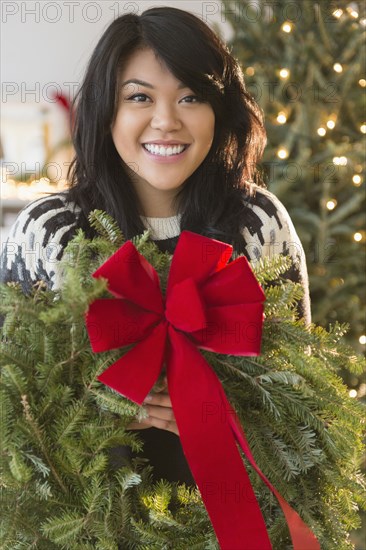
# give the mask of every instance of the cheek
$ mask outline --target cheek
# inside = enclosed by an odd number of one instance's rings
[[[214,113],[210,108],[205,112],[201,114],[203,115],[196,120],[197,135],[199,135],[202,142],[210,146],[213,140],[215,127],[215,117]]]
[[[135,113],[125,112],[118,114],[115,123],[112,128],[111,132],[114,143],[119,150],[130,150],[136,146],[136,141],[139,137],[141,133],[143,125]]]

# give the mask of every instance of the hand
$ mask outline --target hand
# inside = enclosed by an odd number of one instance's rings
[[[144,401],[144,408],[148,415],[148,417],[143,419],[140,421],[136,420],[130,423],[126,428],[131,430],[138,429],[144,429],[154,427],[172,432],[179,436],[179,432],[177,426],[169,394],[167,390],[167,381],[164,377],[164,383],[161,390],[150,393]]]

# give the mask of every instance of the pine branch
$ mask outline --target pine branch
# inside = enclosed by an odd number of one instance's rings
[[[114,219],[109,216],[104,212],[100,210],[93,210],[89,215],[89,221],[91,226],[99,233],[101,237],[108,241],[112,243],[118,248],[123,245],[124,239],[123,235]]]

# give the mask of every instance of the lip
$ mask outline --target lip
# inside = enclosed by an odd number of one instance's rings
[[[188,146],[183,152],[176,155],[169,156],[165,156],[155,155],[146,150],[142,145],[142,149],[149,159],[157,163],[163,163],[161,164],[170,163],[174,163],[178,162],[184,158],[186,154],[189,149],[189,144],[187,144]],[[153,143],[151,142],[146,142],[149,143]]]

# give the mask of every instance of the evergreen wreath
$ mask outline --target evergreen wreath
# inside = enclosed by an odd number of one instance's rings
[[[138,434],[125,428],[137,414],[143,415],[143,409],[100,383],[96,378],[129,348],[93,354],[83,319],[91,302],[106,295],[106,281],[91,277],[92,273],[123,244],[124,239],[114,220],[101,211],[93,211],[89,220],[99,235],[90,241],[80,229],[66,249],[63,257],[64,283],[60,290],[49,291],[42,282],[36,284],[30,295],[24,295],[17,283],[2,284],[0,311],[4,317],[1,346],[1,441],[2,531],[1,548],[15,550],[34,548],[38,550],[196,549],[213,550],[218,548],[218,543],[198,490],[163,480],[152,482],[152,468],[144,459],[136,458],[127,465],[116,469],[111,466],[110,451],[117,446],[126,445],[137,451],[143,449]],[[252,268],[266,295],[262,348],[260,357],[238,357],[202,352],[218,376],[244,428],[257,464],[283,496],[313,530],[324,550],[340,550],[352,548],[348,532],[360,526],[358,509],[366,506],[365,483],[359,469],[361,459],[364,407],[351,397],[337,372],[342,367],[359,374],[363,368],[363,360],[340,341],[348,327],[336,324],[327,330],[315,325],[308,327],[296,316],[296,303],[302,294],[301,286],[280,278],[290,266],[291,259],[278,256],[272,259],[262,259]],[[276,500],[252,469],[246,465],[275,550],[291,548],[286,522]],[[157,270],[164,293],[172,255],[161,253],[146,232],[132,241],[138,250]]]

